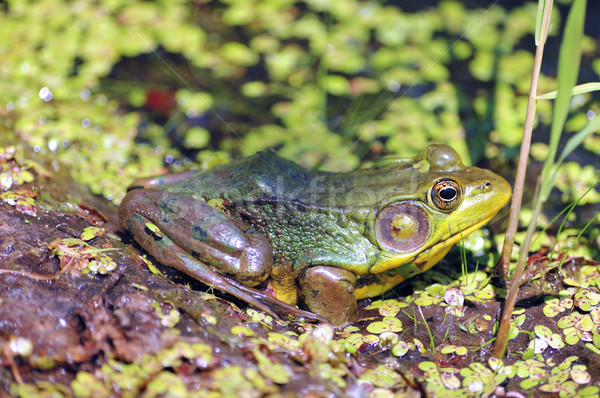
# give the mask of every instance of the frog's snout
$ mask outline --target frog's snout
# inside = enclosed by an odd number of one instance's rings
[[[493,199],[493,203],[497,203],[498,209],[504,207],[511,197],[512,191],[511,187],[507,180],[500,176],[494,173],[490,173],[491,175],[486,178],[482,183],[480,187],[481,191],[490,193]]]
[[[187,181],[191,178],[193,178],[194,171],[192,170],[173,174],[168,174],[160,176],[141,178],[134,181],[127,189],[128,192],[137,189],[161,189],[165,190],[165,185],[175,183],[179,183]]]
[[[127,188],[127,192],[129,192],[136,189],[151,189],[157,186],[162,185],[162,179],[159,177],[150,177],[146,178],[141,178],[136,180]]]
[[[139,189],[145,188],[141,185],[131,184],[133,185],[128,186],[126,190],[127,193],[134,190]]]

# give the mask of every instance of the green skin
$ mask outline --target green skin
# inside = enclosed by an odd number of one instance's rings
[[[455,151],[444,145],[431,145],[415,159],[396,159],[369,169],[360,169],[346,173],[331,173],[307,170],[270,152],[265,152],[204,171],[194,171],[136,181],[121,204],[119,212],[121,223],[147,251],[162,263],[182,271],[206,284],[233,295],[273,315],[284,314],[329,321],[337,326],[357,318],[356,300],[381,294],[403,280],[428,269],[441,259],[454,243],[488,221],[509,200],[511,189],[504,179],[488,170],[464,166]],[[161,231],[157,235],[147,227],[152,223]],[[296,304],[309,311],[297,309]]]

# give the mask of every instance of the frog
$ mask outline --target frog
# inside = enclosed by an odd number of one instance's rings
[[[403,281],[429,269],[443,258],[454,244],[485,224],[507,203],[511,195],[511,187],[504,178],[487,169],[464,165],[458,153],[450,147],[442,144],[429,144],[423,152],[412,158],[393,158],[347,172],[328,172],[305,168],[268,150],[204,170],[195,170],[136,180],[129,188],[119,207],[119,218],[124,229],[159,263],[174,268],[207,285],[235,297],[275,317],[301,317],[343,325],[358,320],[357,300],[381,296]]]

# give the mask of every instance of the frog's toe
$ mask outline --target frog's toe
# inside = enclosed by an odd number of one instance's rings
[[[239,267],[236,271],[234,279],[246,286],[255,286],[263,282],[271,273],[273,265],[273,258],[271,245],[267,239],[257,231],[252,229],[245,231],[248,244],[242,251],[239,262]]]

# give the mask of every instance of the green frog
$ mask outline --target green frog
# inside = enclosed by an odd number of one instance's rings
[[[382,162],[373,167],[338,173],[309,170],[267,151],[203,171],[192,171],[135,181],[120,206],[119,214],[122,225],[155,259],[221,291],[229,293],[273,315],[289,314],[328,321],[335,325],[341,325],[357,319],[357,300],[381,295],[402,281],[430,268],[445,256],[452,245],[489,221],[507,202],[511,194],[510,185],[501,177],[488,170],[464,165],[454,149],[443,145],[430,145],[414,159],[394,159]]]

